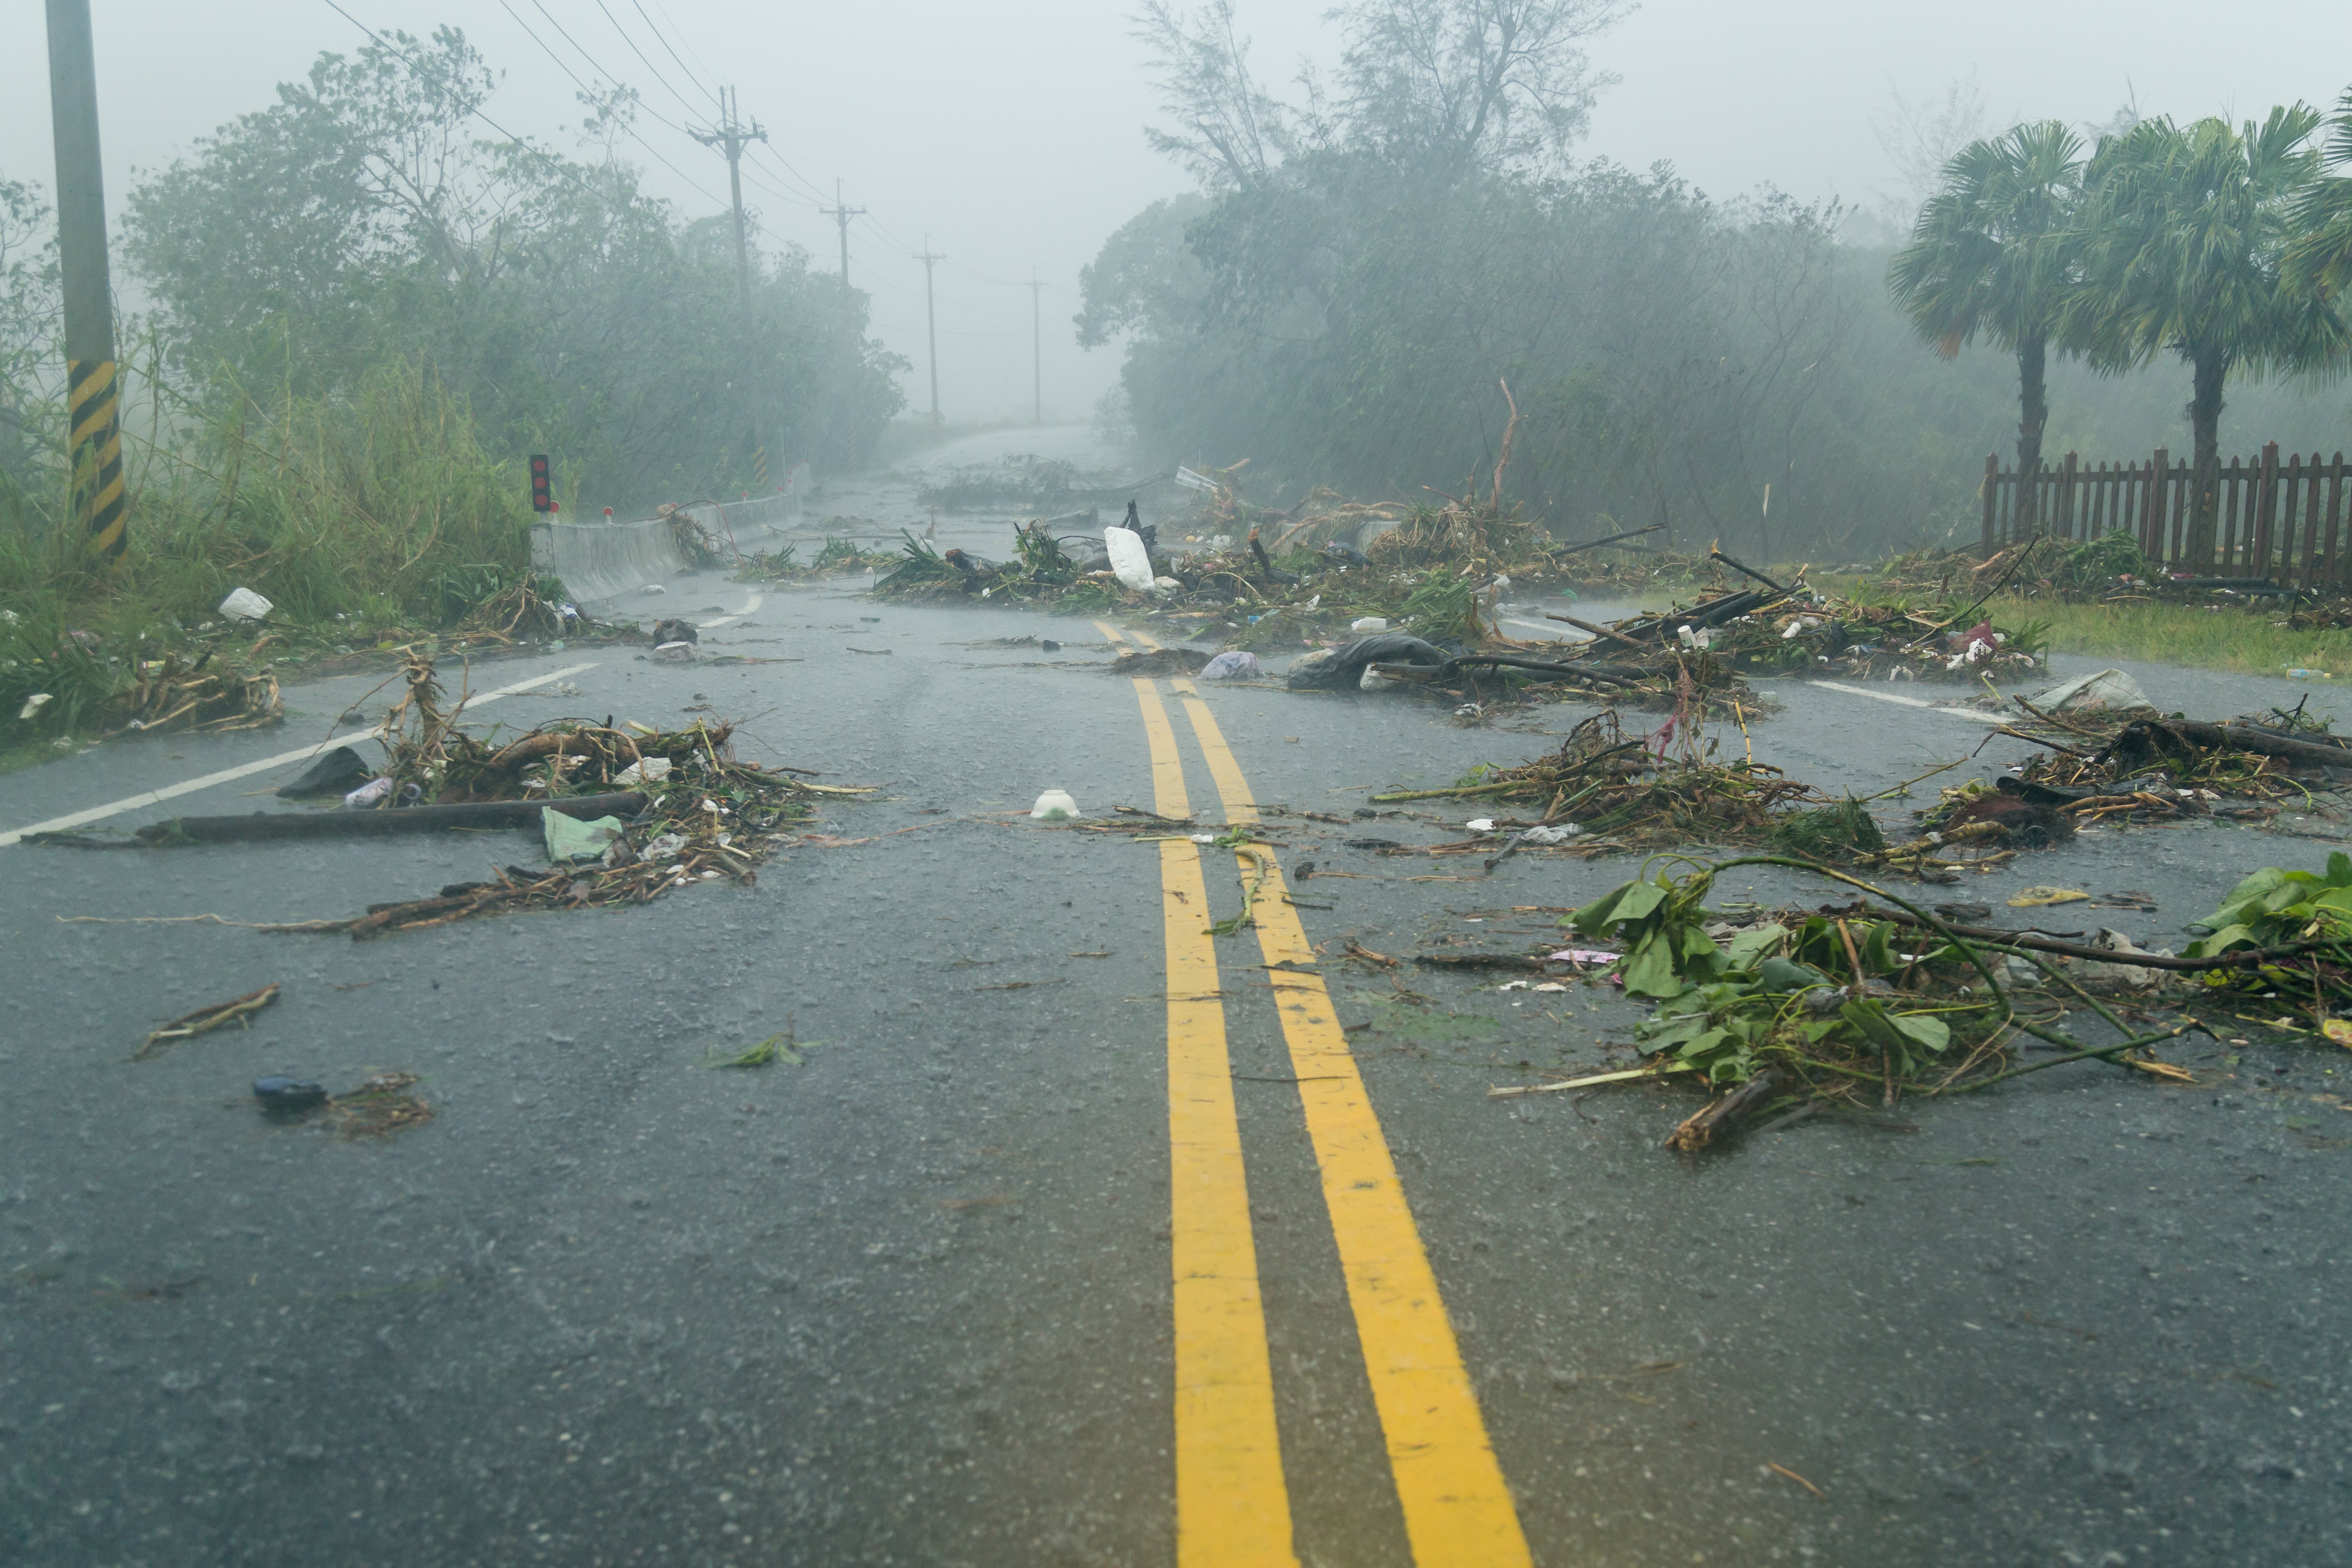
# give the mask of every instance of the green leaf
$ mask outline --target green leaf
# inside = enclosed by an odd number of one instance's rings
[[[1753,968],[1768,955],[1777,953],[1790,936],[1788,928],[1777,924],[1769,924],[1735,934],[1724,949],[1729,969],[1738,971]]]
[[[1939,1018],[1922,1014],[1895,1014],[1889,1019],[1895,1030],[1931,1053],[1941,1053],[1949,1043],[1950,1033],[1948,1026]]]
[[[2211,936],[2193,941],[2187,949],[2187,956],[2200,958],[2218,956],[2241,944],[2251,944],[2253,938],[2251,929],[2244,924],[2231,924],[2216,930]]]
[[[1858,1029],[1864,1036],[1883,1051],[1900,1056],[1904,1052],[1905,1038],[1895,1027],[1879,1001],[1870,998],[1858,998],[1843,1004],[1839,1015]]]
[[[2352,856],[2340,851],[2330,854],[2324,880],[2329,888],[2352,887]]]
[[[1698,1037],[1707,1027],[1706,1015],[1701,1013],[1676,1017],[1670,1019],[1654,1019],[1636,1027],[1635,1036],[1654,1050],[1661,1051],[1680,1046]]]
[[[1809,965],[1799,964],[1785,957],[1767,957],[1759,967],[1759,982],[1768,993],[1785,994],[1804,991],[1831,982],[1822,971]]]
[[[1662,906],[1668,895],[1668,889],[1657,882],[1632,881],[1570,915],[1569,922],[1575,930],[1589,936],[1604,935],[1611,927],[1644,917]]]
[[[1694,1062],[1701,1061],[1718,1047],[1728,1036],[1725,1030],[1718,1028],[1705,1030],[1682,1045],[1675,1053],[1679,1059]]]
[[[1621,963],[1619,968],[1627,996],[1675,997],[1685,988],[1676,971],[1672,947],[1664,932],[1652,932]]]

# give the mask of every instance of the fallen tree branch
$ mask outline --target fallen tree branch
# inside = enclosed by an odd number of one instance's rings
[[[2272,948],[2242,950],[2209,958],[2191,958],[2138,952],[2118,952],[2001,928],[1930,922],[1903,912],[1871,908],[1864,915],[1916,928],[1933,928],[1979,942],[2101,962],[2180,972],[2201,972],[2265,964],[2340,944],[2336,939],[2315,939]]]
[[[1756,1072],[1748,1082],[1730,1093],[1714,1101],[1676,1126],[1664,1141],[1664,1147],[1684,1153],[1694,1153],[1707,1147],[1718,1132],[1725,1132],[1744,1116],[1766,1103],[1790,1083],[1790,1076],[1778,1067],[1768,1066]]]
[[[138,828],[135,836],[148,845],[375,836],[441,829],[537,826],[544,808],[581,820],[607,816],[634,817],[645,809],[647,798],[639,791],[602,795],[374,810],[256,812],[242,816],[176,818]]]

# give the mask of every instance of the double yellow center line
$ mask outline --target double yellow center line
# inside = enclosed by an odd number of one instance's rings
[[[1253,920],[1296,1076],[1412,1552],[1418,1568],[1514,1568],[1531,1560],[1433,1274],[1368,1093],[1271,850],[1258,845],[1236,858],[1241,875],[1258,883]],[[1179,1565],[1295,1563],[1220,994],[1197,845],[1173,841],[1161,844],[1167,942],[1176,1369],[1176,1484]],[[1211,712],[1189,680],[1173,684],[1231,824],[1257,821],[1250,787]],[[1152,760],[1158,812],[1190,816],[1172,728],[1154,683],[1135,681]]]

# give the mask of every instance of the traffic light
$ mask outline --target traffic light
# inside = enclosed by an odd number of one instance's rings
[[[537,512],[547,513],[555,509],[551,496],[549,458],[543,455],[531,455],[529,459],[532,507]]]

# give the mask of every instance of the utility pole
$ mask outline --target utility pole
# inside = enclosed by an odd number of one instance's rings
[[[1042,288],[1046,286],[1037,279],[1033,267],[1033,276],[1028,285],[1033,293],[1033,367],[1034,423],[1042,428]]]
[[[829,208],[820,208],[820,213],[835,218],[838,225],[840,243],[840,271],[845,299],[850,290],[847,230],[851,217],[866,214],[867,208],[849,209],[844,204],[841,193],[841,182],[837,177],[835,206]]]
[[[88,0],[47,0],[47,9],[68,388],[71,517],[102,559],[118,564],[125,552],[124,491],[119,419],[120,380],[115,354],[91,29]]]
[[[767,132],[754,120],[747,131],[737,114],[738,99],[734,89],[723,89],[721,126],[714,133],[690,132],[706,146],[722,146],[729,162],[738,267],[739,299],[742,319],[745,393],[753,448],[752,472],[762,495],[767,491],[766,447],[759,391],[751,283],[751,265],[739,164],[743,150],[751,141],[767,141]]]
[[[927,232],[924,237],[924,250],[915,257],[926,266],[927,323],[929,337],[931,420],[935,432],[941,424],[939,392],[936,339],[936,318],[933,287],[933,264],[948,258],[942,254],[931,253],[929,248],[929,239]]]

